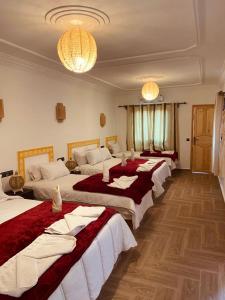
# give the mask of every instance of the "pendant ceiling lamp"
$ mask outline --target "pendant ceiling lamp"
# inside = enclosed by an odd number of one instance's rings
[[[57,49],[59,57],[63,65],[69,70],[76,73],[84,73],[90,70],[95,65],[97,57],[97,48],[96,43],[94,37],[90,33],[83,29],[79,27],[74,27],[64,33],[61,37],[58,42]]]
[[[142,88],[142,95],[145,100],[151,101],[157,98],[159,94],[159,88],[157,84],[155,82],[151,81],[146,83],[145,83],[143,87]]]

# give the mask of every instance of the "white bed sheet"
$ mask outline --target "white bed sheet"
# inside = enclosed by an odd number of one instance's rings
[[[79,260],[75,263],[57,288],[49,298],[49,300],[93,300],[97,298],[103,285],[110,275],[120,253],[136,246],[136,242],[132,233],[126,223],[120,215],[116,213],[102,229],[89,247]],[[22,199],[16,199],[5,201],[0,203],[0,224],[37,205],[40,203],[39,201]]]
[[[165,181],[167,177],[171,176],[171,171],[169,165],[165,162],[155,171],[153,172],[152,179],[154,185],[152,189],[155,197],[159,197],[164,191],[163,184]],[[80,166],[81,174],[90,175],[91,175],[104,172],[103,171],[103,167],[104,163],[108,168],[110,168],[122,162],[120,158],[112,158],[110,159],[100,163],[93,165],[87,164]],[[160,161],[164,159],[160,158],[154,158],[154,160]],[[150,160],[152,159],[147,158]]]
[[[135,156],[136,158],[149,159],[153,158],[154,159],[161,159],[159,160],[164,159],[166,161],[169,166],[171,170],[173,170],[177,168],[176,164],[171,158],[167,157],[157,157],[151,156],[153,157],[145,156],[147,157],[143,156],[140,156],[142,152],[135,152]],[[128,158],[131,156],[131,152],[130,151],[126,151],[124,152],[120,152],[112,155],[116,158],[121,158],[123,153],[125,153],[125,157]]]
[[[99,193],[92,193],[74,190],[73,187],[74,184],[88,177],[88,175],[79,175],[72,174],[52,180],[43,180],[36,182],[31,181],[25,183],[25,187],[33,189],[35,198],[43,200],[52,198],[52,190],[58,185],[60,186],[60,190],[63,201],[74,201],[96,205],[101,205],[109,207],[113,207],[123,214],[124,217],[131,217],[134,229],[138,228],[146,210],[154,205],[152,197],[152,192],[151,190],[144,196],[140,205],[137,205],[131,198]],[[156,175],[156,181],[158,180]]]

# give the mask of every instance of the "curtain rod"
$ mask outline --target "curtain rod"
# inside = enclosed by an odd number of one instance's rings
[[[153,103],[149,103],[149,104],[147,103],[131,105],[129,106],[145,106],[150,105],[165,104],[176,104],[180,105],[181,104],[187,104],[187,102],[157,102]],[[119,105],[118,108],[126,108],[130,105]]]

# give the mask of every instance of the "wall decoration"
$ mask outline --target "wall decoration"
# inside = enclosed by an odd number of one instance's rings
[[[100,126],[103,127],[105,126],[106,122],[106,117],[104,113],[101,113],[100,116]]]
[[[4,117],[4,108],[3,101],[4,100],[0,99],[0,120],[1,122]]]
[[[64,105],[62,104],[64,103],[57,103],[56,108],[56,118],[58,122],[63,122],[66,118],[66,109]]]

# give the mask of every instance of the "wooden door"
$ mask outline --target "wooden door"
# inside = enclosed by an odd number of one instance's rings
[[[213,127],[214,109],[214,105],[194,105],[192,112],[192,160],[191,164],[193,172],[211,172],[212,152],[212,143]]]

